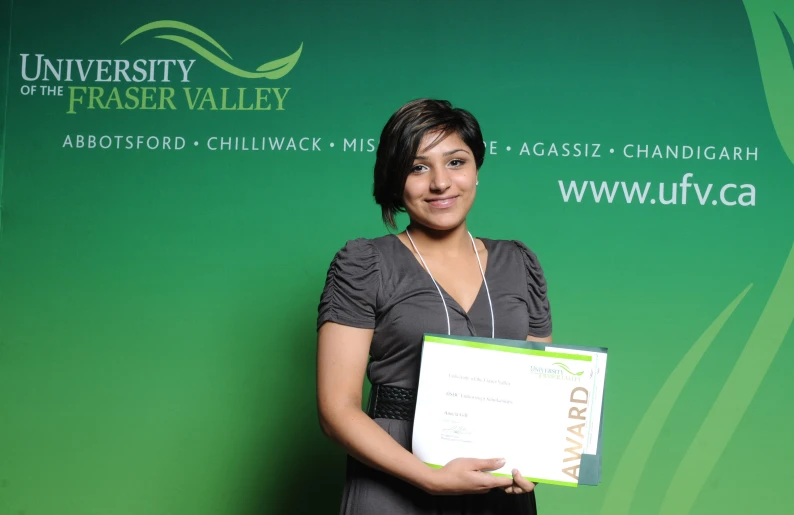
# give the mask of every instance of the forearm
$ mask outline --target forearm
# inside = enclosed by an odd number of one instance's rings
[[[366,465],[397,477],[421,489],[428,491],[432,489],[434,470],[422,462],[397,442],[373,420],[360,409],[351,406],[334,410],[323,417],[323,430],[331,439],[343,447],[352,456]]]

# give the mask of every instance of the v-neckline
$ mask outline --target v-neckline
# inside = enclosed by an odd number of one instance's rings
[[[462,311],[465,316],[469,316],[480,298],[486,282],[488,273],[491,268],[491,251],[485,239],[475,237],[475,240],[479,239],[483,244],[487,252],[488,258],[485,268],[484,273],[480,275],[480,285],[472,303],[468,310],[464,309],[457,299],[447,292],[443,286],[437,280],[435,282],[444,296],[450,300]],[[412,250],[406,245],[403,242],[396,234],[391,234],[396,240],[398,245],[404,249],[412,262],[427,278],[431,284],[435,281],[430,276],[428,272],[414,254]]]

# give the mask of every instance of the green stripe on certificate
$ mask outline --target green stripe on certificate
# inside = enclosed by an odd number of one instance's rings
[[[547,351],[506,346],[490,344],[485,343],[432,336],[425,336],[425,342],[444,344],[504,352],[560,359],[583,361],[591,362],[593,357],[585,355],[561,353]]]
[[[524,476],[524,480],[525,479],[534,483],[542,483],[556,485],[561,486],[574,487],[578,487],[578,483],[554,480],[549,480],[536,478],[532,478]],[[512,474],[503,474],[501,473],[487,472],[495,476],[502,477],[512,477]],[[426,462],[424,463],[432,468],[439,469],[444,467],[441,465]]]

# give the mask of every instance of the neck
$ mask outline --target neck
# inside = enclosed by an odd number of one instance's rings
[[[439,230],[433,229],[417,224],[412,223],[406,228],[417,247],[424,253],[436,253],[457,254],[461,252],[471,252],[471,240],[465,222],[453,229],[449,230]]]

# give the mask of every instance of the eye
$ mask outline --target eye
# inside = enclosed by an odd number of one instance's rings
[[[419,165],[415,165],[411,168],[410,172],[413,173],[423,173],[421,172],[425,171],[425,166],[420,164]]]
[[[464,165],[466,161],[464,159],[456,158],[452,160],[451,159],[450,164],[451,166],[456,168]]]

